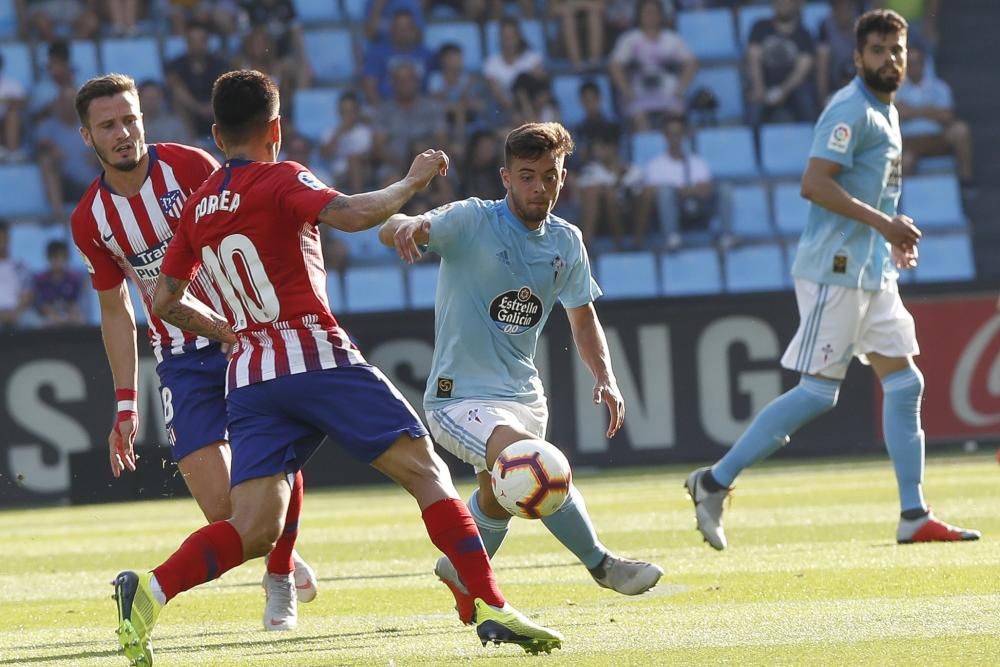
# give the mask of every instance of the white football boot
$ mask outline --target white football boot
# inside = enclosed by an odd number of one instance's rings
[[[704,467],[693,471],[687,478],[684,486],[695,507],[697,528],[703,536],[705,541],[718,550],[723,550],[728,546],[722,523],[723,504],[730,492],[730,488],[711,492],[705,489],[702,483],[702,478],[710,468]]]
[[[297,551],[293,550],[292,555],[294,566],[293,572],[298,601],[305,603],[309,603],[316,598],[318,591],[318,582],[315,572],[312,567],[301,558]]]
[[[609,553],[598,566],[589,571],[599,585],[625,595],[640,595],[655,586],[663,574],[663,569],[654,564],[636,560],[622,558]]]
[[[286,631],[295,629],[297,625],[297,602],[296,587],[293,575],[276,575],[265,572],[262,582],[266,597],[266,601],[263,619],[263,626],[266,631]]]

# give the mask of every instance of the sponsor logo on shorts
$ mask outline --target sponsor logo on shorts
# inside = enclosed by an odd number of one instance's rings
[[[480,409],[477,408],[468,410],[467,421],[471,422],[482,423],[482,421],[479,415],[479,410]]]
[[[501,294],[494,298],[490,305],[489,312],[496,327],[504,333],[515,335],[523,334],[535,326],[541,321],[544,311],[542,301],[527,287],[523,287],[516,291],[509,291]]]
[[[833,347],[828,343],[821,348],[821,352],[823,352],[823,362],[827,363],[834,351]]]

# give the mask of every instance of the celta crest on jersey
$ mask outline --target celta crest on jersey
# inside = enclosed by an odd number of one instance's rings
[[[170,240],[166,240],[161,242],[157,245],[137,254],[127,257],[128,261],[135,271],[138,278],[145,280],[152,280],[157,278],[160,272],[160,268]]]
[[[490,305],[489,312],[496,327],[505,333],[516,335],[522,334],[534,327],[541,321],[544,311],[541,300],[526,286],[514,291],[509,291],[501,294],[494,298]]]
[[[163,195],[159,197],[159,203],[162,211],[166,215],[176,219],[180,219],[184,201],[181,191],[178,189],[174,189],[167,192]]]

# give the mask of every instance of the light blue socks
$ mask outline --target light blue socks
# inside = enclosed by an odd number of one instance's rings
[[[920,412],[924,383],[923,377],[919,370],[912,366],[891,374],[882,379],[883,394],[883,429],[887,450],[894,466],[902,511],[926,509],[922,492],[922,478],[924,466],[924,434],[922,430]]]
[[[838,400],[840,382],[811,376],[803,376],[798,385],[775,399],[762,410],[743,434],[723,457],[711,469],[712,475],[722,487],[729,487],[742,470],[767,457],[788,441],[788,436],[810,421],[833,408]]]
[[[508,531],[511,517],[500,519],[487,516],[480,507],[478,500],[479,489],[472,493],[467,504],[471,514],[479,530],[486,552],[491,559],[500,547]]]
[[[606,548],[599,542],[585,505],[584,499],[575,486],[571,484],[568,496],[561,508],[554,513],[541,519],[546,528],[590,570],[601,564],[607,552]]]

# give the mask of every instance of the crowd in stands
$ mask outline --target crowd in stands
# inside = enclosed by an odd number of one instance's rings
[[[907,16],[912,26],[909,79],[897,96],[904,136],[907,174],[919,172],[924,157],[953,156],[943,167],[969,186],[973,182],[971,130],[956,116],[949,86],[933,73],[941,0],[829,0],[825,2],[710,0],[186,0],[17,0],[16,43],[29,45],[37,75],[29,89],[9,73],[0,51],[0,157],[5,162],[38,162],[48,201],[47,222],[64,225],[74,203],[100,169],[94,155],[81,141],[73,99],[77,85],[96,72],[120,70],[134,75],[140,87],[147,141],[194,143],[212,150],[210,91],[216,76],[234,67],[253,67],[271,75],[282,93],[284,157],[307,164],[320,179],[350,193],[380,187],[401,177],[415,151],[444,146],[453,160],[449,175],[410,203],[408,213],[466,197],[499,198],[505,194],[498,174],[506,131],[526,121],[560,120],[571,129],[578,147],[568,166],[571,175],[557,213],[578,224],[592,253],[651,249],[668,253],[706,245],[724,250],[747,240],[733,223],[733,187],[751,183],[767,192],[795,179],[808,147],[791,142],[799,152],[788,171],[773,170],[764,152],[768,125],[797,132],[812,125],[828,97],[854,77],[854,17],[870,6],[890,6]],[[79,263],[67,262],[65,244],[48,244],[49,269],[31,278],[6,255],[6,225],[0,231],[0,324],[14,320],[50,325],[80,322],[80,309],[65,302],[80,295]],[[324,245],[331,272],[359,264],[395,261],[369,234],[352,239],[330,233]],[[113,45],[133,46],[139,43],[155,45],[152,64],[111,59]],[[750,148],[743,170],[729,137],[736,136]]]

